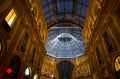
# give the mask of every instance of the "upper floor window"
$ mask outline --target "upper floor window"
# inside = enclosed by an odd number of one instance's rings
[[[28,34],[26,34],[22,40],[21,47],[21,49],[24,53],[25,49],[27,42],[28,38]]]
[[[99,64],[101,64],[101,62],[100,51],[97,47],[96,50],[96,51]]]
[[[12,28],[12,24],[13,24],[16,18],[16,14],[14,10],[15,9],[11,9],[10,11],[5,18],[6,21],[10,27],[11,28]]]
[[[104,38],[108,48],[108,51],[111,51],[113,49],[112,44],[112,43],[109,36],[108,35],[106,31],[104,34]]]
[[[39,57],[38,64],[38,71],[40,68],[40,59]]]
[[[34,47],[32,50],[32,56],[31,63],[35,62],[34,61],[35,54],[36,50]]]
[[[33,47],[32,54],[32,58],[34,58],[36,49],[34,48]]]

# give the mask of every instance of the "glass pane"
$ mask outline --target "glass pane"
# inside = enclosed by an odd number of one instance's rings
[[[48,12],[48,6],[46,7],[44,7],[44,14],[47,14]]]
[[[86,6],[82,6],[81,16],[82,15],[84,18],[86,15]]]
[[[22,42],[22,44],[26,44],[28,38],[28,34],[26,34],[23,39]]]
[[[81,15],[81,9],[82,5],[80,4],[78,4],[77,7],[77,14],[80,15]]]
[[[83,4],[89,5],[88,4],[88,0],[83,0]]]
[[[63,1],[59,2],[57,2],[57,9],[58,13],[60,13],[64,12],[65,7],[64,9],[64,7],[65,5]]]
[[[105,31],[104,37],[107,44],[109,47],[111,45],[111,41],[107,33]]]
[[[47,3],[47,0],[41,0],[42,7],[43,5],[44,7]]]
[[[65,7],[64,7],[66,11],[64,12],[72,12],[72,10],[73,2],[68,1],[70,2],[66,1],[65,3]]]
[[[47,0],[48,2],[49,3],[50,3],[54,0]]]
[[[6,17],[5,20],[8,22],[11,17],[14,13],[14,10],[12,8],[11,10]]]
[[[12,9],[11,10],[8,14],[5,19],[8,24],[9,26],[10,24],[10,28],[13,23],[15,19],[16,15],[15,11]]]

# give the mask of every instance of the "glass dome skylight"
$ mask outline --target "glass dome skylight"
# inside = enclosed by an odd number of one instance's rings
[[[86,47],[82,36],[81,33],[82,30],[78,27],[72,26],[73,25],[67,26],[69,25],[64,25],[61,27],[62,26],[52,27],[49,29],[49,33],[46,44],[47,54],[53,57],[58,58],[73,58],[83,55],[83,53],[85,49],[85,47]]]

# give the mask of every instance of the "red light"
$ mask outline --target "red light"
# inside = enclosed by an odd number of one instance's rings
[[[6,72],[9,74],[11,74],[13,72],[12,68],[7,68]]]

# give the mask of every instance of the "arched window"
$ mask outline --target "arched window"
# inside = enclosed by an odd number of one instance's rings
[[[120,69],[120,56],[118,56],[117,58],[116,56],[115,63],[115,67],[116,71],[119,71]]]
[[[20,49],[21,49],[23,53],[25,51],[28,38],[28,34],[26,33],[22,40]]]
[[[115,69],[117,77],[118,78],[120,78],[120,56],[119,56],[117,57],[116,57],[114,65],[115,65]]]
[[[38,79],[38,74],[35,74],[33,79]]]
[[[25,74],[23,75],[25,75],[25,79],[30,79],[31,68],[29,67],[28,66],[25,70]]]

